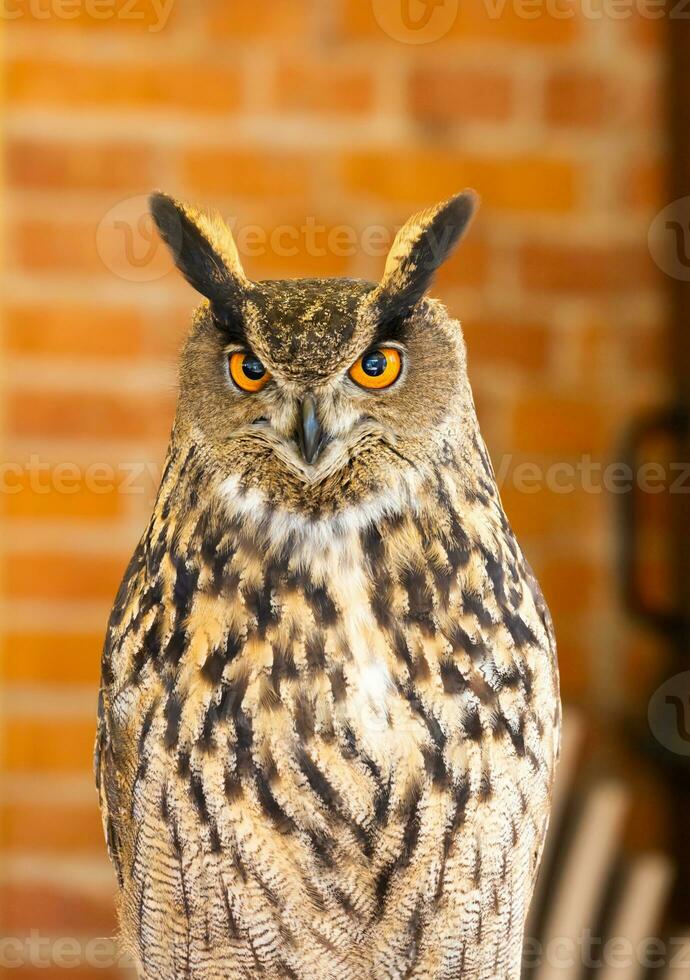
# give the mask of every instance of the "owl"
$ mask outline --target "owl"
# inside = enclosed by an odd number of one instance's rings
[[[119,882],[119,915],[123,940],[144,980],[383,980],[490,980],[519,977],[524,923],[544,841],[559,734],[559,698],[554,636],[547,607],[502,509],[492,464],[478,429],[460,324],[427,294],[434,272],[457,244],[475,209],[475,195],[467,191],[412,217],[396,235],[379,284],[351,279],[252,281],[245,276],[231,233],[221,220],[155,193],[151,214],[181,273],[203,297],[181,356],[179,402],[154,512],[124,576],[109,622],[102,663],[96,767],[107,845]]]

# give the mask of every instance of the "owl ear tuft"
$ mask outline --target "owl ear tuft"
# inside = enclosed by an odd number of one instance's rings
[[[177,267],[186,279],[197,291],[210,300],[219,313],[226,311],[230,313],[238,310],[248,283],[240,262],[238,251],[230,230],[220,217],[213,217],[184,205],[165,194],[156,191],[149,199],[150,212],[161,237],[170,250]]]
[[[388,255],[382,280],[373,294],[382,320],[405,317],[424,295],[431,284],[434,274],[450,254],[467,228],[479,203],[478,195],[474,191],[466,190],[448,200],[412,216],[398,232]]]

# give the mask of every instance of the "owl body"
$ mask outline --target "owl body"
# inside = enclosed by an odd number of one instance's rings
[[[365,344],[347,333],[352,319],[372,330],[372,286],[298,283],[265,285],[242,309],[242,347],[258,351],[286,391],[239,403],[254,414],[208,430],[210,406],[197,374],[209,360],[232,352],[235,336],[213,316],[215,298],[198,313],[183,361],[182,388],[199,397],[181,401],[154,514],[126,573],[111,616],[104,655],[97,766],[108,845],[119,875],[122,937],[144,978],[206,980],[234,978],[476,978],[519,977],[524,922],[546,827],[559,720],[555,650],[548,612],[505,517],[466,385],[403,413],[409,431],[422,411],[428,423],[417,443],[397,437],[380,406],[349,411],[334,376]],[[306,389],[318,407],[319,426],[329,433],[312,464],[308,422],[301,443],[288,444]],[[445,339],[462,369],[464,353],[459,327],[438,304],[423,299],[425,329]],[[404,315],[399,340],[409,374],[423,360]],[[306,355],[320,336],[335,338],[330,362]],[[261,318],[277,322],[272,348],[258,337]],[[277,355],[284,347],[289,353],[289,370]]]

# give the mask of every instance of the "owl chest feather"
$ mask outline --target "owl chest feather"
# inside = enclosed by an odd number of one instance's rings
[[[317,976],[324,955],[335,977],[402,976],[414,956],[427,965],[418,976],[457,975],[458,929],[470,937],[510,929],[518,936],[543,829],[556,743],[555,669],[544,622],[519,553],[493,522],[411,511],[336,533],[276,539],[264,528],[197,514],[172,532],[152,524],[114,615],[106,658],[104,782],[109,824],[123,883],[123,921],[163,976],[185,975],[153,941],[163,927],[199,953],[208,940],[218,956],[257,957],[271,976],[287,976],[284,964],[299,964],[298,976]],[[448,973],[432,972],[434,958]]]
[[[97,778],[108,846],[118,874],[122,933],[143,980],[490,980],[519,978],[523,925],[546,825],[559,722],[555,650],[548,612],[505,518],[475,414],[460,326],[426,293],[434,272],[460,238],[476,206],[468,191],[413,216],[397,233],[379,285],[358,280],[249,281],[228,228],[162,194],[152,195],[151,216],[182,274],[203,297],[181,357],[179,402],[167,461],[153,515],[125,576],[110,619],[103,658],[97,749]]]

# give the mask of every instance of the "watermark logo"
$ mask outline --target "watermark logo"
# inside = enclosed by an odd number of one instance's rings
[[[348,224],[324,225],[310,215],[306,215],[300,223],[279,224],[269,229],[256,224],[239,223],[235,216],[227,219],[240,256],[249,260],[271,256],[278,258],[293,258],[302,255],[315,259],[333,257],[346,259],[362,255],[382,260],[388,253],[397,227],[392,229],[380,224],[357,227]],[[119,278],[134,282],[149,282],[163,278],[173,269],[175,256],[179,256],[183,241],[182,225],[172,221],[167,228],[167,247],[163,242],[150,215],[147,195],[138,195],[116,202],[98,222],[96,233],[97,252],[107,269]],[[440,240],[431,242],[432,249],[443,251],[446,242]]]
[[[511,491],[529,496],[547,493],[562,496],[578,493],[590,495],[621,495],[635,491],[648,494],[690,494],[690,464],[672,463],[667,467],[651,463],[634,470],[626,464],[616,463],[605,464],[586,455],[575,463],[567,461],[555,462],[546,466],[537,462],[515,459],[507,453],[496,461],[496,481],[501,492]],[[160,476],[160,467],[156,462],[144,459],[121,461],[116,465],[103,460],[93,460],[83,465],[73,460],[49,460],[35,452],[22,459],[0,461],[0,497],[16,498],[24,495],[44,497],[54,494],[65,496],[85,494],[104,495],[143,495],[148,499],[154,499]],[[690,726],[690,706],[687,719]]]
[[[37,970],[48,969],[52,967],[67,970],[88,966],[92,971],[117,968],[128,971],[134,965],[130,955],[120,950],[116,941],[108,937],[99,937],[83,941],[74,937],[61,937],[53,938],[42,935],[39,931],[34,929],[27,936],[19,937],[3,936],[0,940],[0,966],[4,970],[19,969],[23,967],[33,967]]]
[[[648,710],[648,723],[653,734],[659,743],[674,754],[690,757],[690,671],[684,671],[670,678],[659,687],[650,700]]]
[[[459,11],[459,0],[372,0],[372,7],[375,18],[380,28],[394,40],[409,44],[422,44],[437,41],[448,33],[456,22]]]
[[[393,39],[407,44],[421,44],[437,41],[450,31],[458,19],[464,16],[473,21],[482,20],[487,24],[501,20],[536,22],[540,20],[558,21],[621,21],[635,18],[656,21],[663,19],[678,20],[690,18],[690,0],[597,0],[473,0],[461,6],[459,0],[372,0],[373,14],[380,28]]]
[[[38,21],[58,20],[63,21],[73,21],[77,20],[99,22],[117,21],[130,22],[150,33],[159,33],[167,26],[176,0],[0,0],[0,20],[15,21],[27,20]]]
[[[96,248],[101,259],[109,270],[122,279],[134,282],[151,282],[162,278],[170,272],[174,264],[171,254],[161,240],[149,211],[147,195],[139,195],[118,202],[104,215],[98,225],[96,233]],[[176,253],[182,243],[182,231],[180,227],[180,243],[170,242]]]
[[[660,269],[670,277],[684,281],[690,281],[690,196],[674,200],[654,218],[649,230],[648,239],[649,249],[653,259]]]
[[[529,936],[525,940],[523,962],[525,968],[531,971],[544,965],[550,974],[564,970],[577,972],[607,969],[611,972],[623,970],[636,975],[665,967],[685,976],[690,965],[690,944],[686,936],[664,938],[647,936],[636,942],[623,935],[604,937],[586,929],[576,936],[557,936],[545,944]],[[33,929],[26,937],[0,936],[0,969],[9,970],[33,967],[32,974],[40,970],[54,968],[66,970],[88,967],[91,975],[97,977],[99,970],[122,970],[125,977],[134,966],[131,956],[121,951],[113,939],[105,937],[85,941],[72,937],[48,937]]]

